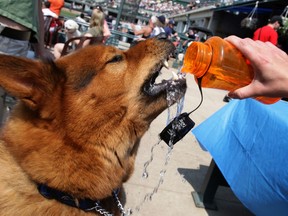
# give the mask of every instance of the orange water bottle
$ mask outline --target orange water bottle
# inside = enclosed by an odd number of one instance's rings
[[[214,88],[232,91],[244,86],[250,84],[254,76],[254,73],[252,68],[245,57],[243,56],[239,50],[230,43],[218,37],[215,36],[210,38],[204,43],[198,42],[193,42],[188,48],[184,57],[182,72],[188,73],[192,73],[197,79],[202,77],[201,86],[203,87]],[[277,102],[282,98],[263,97],[261,96],[254,99],[266,104],[271,104]]]

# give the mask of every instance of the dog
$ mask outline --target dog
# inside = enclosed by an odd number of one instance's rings
[[[57,60],[35,60],[24,58],[4,55],[0,55],[0,86],[12,96],[16,97],[18,101],[7,121],[2,128],[0,150],[0,216],[19,215],[23,216],[40,215],[60,215],[64,216],[99,215],[120,215],[119,203],[123,197],[122,184],[128,180],[133,171],[134,163],[141,137],[148,129],[151,122],[168,107],[166,97],[168,92],[179,92],[170,100],[174,103],[184,95],[187,87],[185,79],[156,81],[162,67],[174,48],[173,44],[162,36],[158,36],[139,43],[127,51],[123,51],[111,46],[99,45],[91,45],[74,52]]]

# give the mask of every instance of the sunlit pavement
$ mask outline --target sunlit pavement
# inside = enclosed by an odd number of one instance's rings
[[[172,216],[185,215],[190,216],[194,215],[198,216],[240,216],[251,215],[247,209],[242,205],[232,192],[230,188],[224,187],[219,187],[214,200],[219,210],[214,211],[196,207],[192,197],[191,192],[200,190],[204,178],[211,160],[209,152],[203,151],[196,140],[192,133],[188,133],[185,137],[176,144],[170,153],[168,153],[168,147],[162,140],[159,144],[159,134],[166,125],[168,112],[165,111],[152,123],[150,129],[144,136],[141,142],[135,166],[135,171],[131,179],[124,185],[126,193],[126,200],[125,209],[131,208],[134,216]],[[223,102],[226,91],[211,89],[203,89],[204,100],[200,108],[190,115],[193,120],[198,125],[207,118],[227,103]],[[188,88],[185,98],[183,112],[188,112],[194,109],[200,103],[200,93],[192,75],[187,75]],[[144,170],[144,164],[152,158],[153,157],[146,170],[148,175],[147,178],[142,177]],[[162,69],[163,76],[171,76],[167,69]],[[150,152],[153,146],[153,154]],[[172,65],[172,60],[168,63]],[[170,70],[178,71],[171,68]]]

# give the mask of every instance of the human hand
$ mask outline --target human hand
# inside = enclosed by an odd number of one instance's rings
[[[248,38],[242,39],[238,37],[234,36],[230,36],[224,39],[231,43],[249,60],[254,71],[254,78],[250,84],[244,87],[238,89],[232,92],[229,92],[229,96],[236,99],[242,99],[250,97],[262,96],[273,97],[288,97],[288,58],[287,54],[269,42],[255,41]]]

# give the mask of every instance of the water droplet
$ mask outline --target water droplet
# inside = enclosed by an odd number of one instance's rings
[[[152,202],[153,194],[150,194],[149,198],[150,202],[151,200]]]
[[[160,172],[160,176],[163,177],[165,175],[166,171],[167,170],[161,170]]]
[[[133,212],[131,208],[128,208],[125,214],[123,215],[125,216],[129,216],[133,214]]]
[[[147,179],[149,175],[148,176],[148,171],[147,173],[146,171],[142,173],[142,178]]]
[[[146,194],[144,198],[144,202],[148,200],[150,195],[151,194]]]

